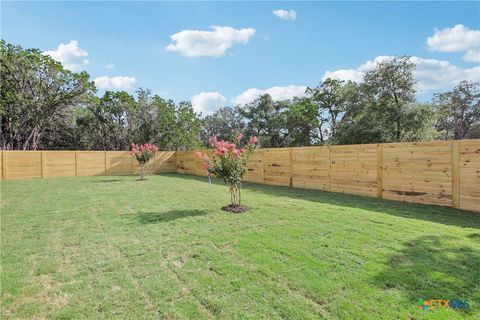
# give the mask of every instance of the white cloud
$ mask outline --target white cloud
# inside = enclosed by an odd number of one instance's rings
[[[414,76],[418,83],[418,89],[422,91],[438,90],[443,89],[449,89],[453,87],[463,80],[473,81],[477,82],[480,81],[480,66],[469,68],[462,68],[447,61],[432,59],[425,59],[417,57],[412,57],[412,60],[417,66],[414,72]]]
[[[288,10],[278,9],[279,10],[274,10],[272,13],[276,16],[283,20],[288,20],[292,21],[296,19],[296,11],[292,10]]]
[[[115,66],[113,62],[108,63],[110,64],[105,65],[105,68],[109,70],[112,70],[114,67]]]
[[[241,105],[246,104],[254,100],[260,96],[265,94],[269,94],[273,100],[277,101],[290,100],[296,97],[304,97],[305,95],[306,86],[291,85],[282,87],[277,86],[262,90],[263,89],[252,88],[248,89],[231,100],[237,105]]]
[[[51,56],[54,59],[63,64],[66,69],[73,71],[79,71],[81,68],[89,63],[88,57],[88,52],[78,46],[78,41],[72,39],[69,43],[65,44],[61,43],[56,50],[43,52],[43,54]]]
[[[235,43],[247,44],[249,40],[255,33],[255,29],[249,28],[235,29],[231,27],[211,26],[212,31],[188,30],[183,30],[175,34],[171,35],[172,43],[166,47],[167,50],[172,51],[179,52],[188,57],[197,57],[201,56],[218,57],[224,55],[225,51],[231,47]]]
[[[363,74],[368,70],[372,68],[379,63],[392,58],[389,56],[377,56],[374,60],[370,61],[370,60],[366,62],[357,68],[355,69],[341,69],[333,71],[327,70],[322,78],[322,82],[323,81],[328,78],[329,78],[347,81],[362,82],[363,78]]]
[[[480,46],[479,48],[475,48],[467,50],[463,57],[463,58],[465,61],[476,62],[480,62]]]
[[[126,90],[133,89],[136,85],[138,80],[134,77],[118,76],[114,77],[102,76],[103,77],[98,77],[94,79],[95,84],[98,88],[103,89],[122,89]]]
[[[322,82],[323,81],[329,78],[347,81],[362,82],[363,76],[363,70],[362,72],[361,67],[357,69],[342,69],[334,71],[331,71],[327,70],[322,78]]]
[[[197,112],[201,112],[204,114],[211,114],[218,109],[222,107],[225,107],[227,99],[224,96],[217,92],[201,92],[201,93],[194,95],[191,100],[193,108]]]
[[[417,88],[422,92],[434,90],[449,89],[453,87],[463,80],[476,81],[480,81],[480,67],[466,68],[462,68],[447,61],[432,59],[426,59],[413,56],[410,60],[417,65],[413,73],[414,77],[417,82]],[[332,78],[346,81],[351,80],[357,82],[362,82],[364,72],[372,68],[381,61],[394,58],[390,56],[377,56],[373,61],[368,61],[355,69],[348,69],[332,71],[327,71],[323,77],[322,81],[328,78]]]
[[[429,49],[433,51],[446,52],[466,52],[462,59],[469,61],[480,61],[480,30],[474,30],[467,28],[462,24],[458,24],[451,28],[446,28],[442,30],[434,30],[434,35],[427,38],[427,44]]]

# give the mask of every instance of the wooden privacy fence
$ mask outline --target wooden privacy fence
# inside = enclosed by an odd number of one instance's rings
[[[299,188],[306,188],[416,203],[440,205],[480,212],[480,139],[475,140],[445,141],[328,146],[322,147],[307,147],[272,149],[258,149],[251,157],[248,164],[247,181],[272,185],[289,186]],[[207,175],[201,167],[202,160],[195,157],[194,151],[178,151],[176,154],[177,172],[195,175]]]
[[[130,155],[128,151],[1,151],[2,155],[0,165],[3,179],[36,178],[42,178],[86,176],[117,175],[138,174],[139,168],[137,161]],[[172,172],[176,171],[175,151],[158,151],[150,162],[146,165],[145,172],[149,173]]]
[[[271,149],[257,149],[248,162],[247,181],[273,185],[307,188],[409,202],[440,205],[480,212],[480,139],[473,140],[375,144]],[[136,160],[125,151],[2,151],[0,166],[3,179],[64,177],[69,176],[122,175],[138,173],[139,168]],[[158,151],[146,168],[146,173],[174,172],[205,176],[206,172],[201,167],[202,160],[197,158],[192,151]]]

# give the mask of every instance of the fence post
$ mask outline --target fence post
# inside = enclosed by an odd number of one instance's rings
[[[327,157],[327,176],[326,191],[331,191],[331,147],[329,146],[326,147]]]
[[[107,151],[104,151],[104,164],[105,170],[104,174],[106,177],[107,173]]]
[[[3,179],[7,180],[7,150],[4,150],[2,153],[2,163],[3,161],[2,171]]]
[[[290,173],[289,171],[290,178],[289,187],[291,188],[293,185],[293,148],[290,148],[289,151],[289,159]]]
[[[155,174],[160,172],[160,167],[160,165],[158,170],[159,172],[157,172],[156,161],[157,152],[154,152],[153,159],[153,164],[152,162],[153,168],[153,173]]]
[[[262,150],[262,184],[265,184],[265,173],[264,168],[265,164],[264,166],[265,160],[265,150]]]
[[[41,177],[44,178],[45,178],[45,151],[41,151]]]
[[[383,195],[383,149],[381,144],[377,144],[377,156],[376,163],[377,161],[376,167],[377,177],[376,181],[377,187],[377,197],[382,199]]]
[[[75,151],[75,176],[78,177],[79,170],[78,165],[78,153],[79,152]]]
[[[451,160],[452,180],[452,208],[460,208],[460,176],[459,178],[460,163],[459,154],[460,156],[459,147],[459,141],[451,141],[451,150],[452,156]]]
[[[178,173],[178,151],[176,151],[178,150],[174,151],[175,159],[175,172]]]

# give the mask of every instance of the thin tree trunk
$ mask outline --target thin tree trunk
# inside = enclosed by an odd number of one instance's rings
[[[238,205],[241,205],[241,185],[239,185],[238,190]]]

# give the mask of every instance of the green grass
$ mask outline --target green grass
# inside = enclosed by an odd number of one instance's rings
[[[101,177],[6,181],[1,183],[1,318],[151,319],[155,318],[178,319],[240,318],[265,319],[435,319],[478,318],[480,314],[480,215],[446,208],[408,204],[316,191],[246,184],[243,194],[244,203],[253,209],[249,212],[236,215],[219,210],[230,198],[225,187],[218,182],[208,185],[205,178],[168,174],[148,177],[147,181],[137,181],[135,177]],[[421,310],[416,307],[418,299],[468,299],[471,307],[468,311],[449,309]]]

